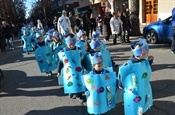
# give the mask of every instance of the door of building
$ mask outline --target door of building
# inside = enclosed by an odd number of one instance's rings
[[[158,0],[146,0],[146,23],[149,23],[157,21],[158,7]]]

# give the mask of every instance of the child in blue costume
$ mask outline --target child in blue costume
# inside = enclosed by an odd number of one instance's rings
[[[28,30],[23,30],[23,36],[21,37],[23,41],[24,45],[23,43],[23,51],[24,51],[28,54],[30,53],[28,52],[33,50],[33,49],[31,41],[32,37]]]
[[[88,43],[86,33],[85,31],[80,29],[77,34],[78,39],[80,39],[76,42],[76,46],[79,47],[86,53],[86,51],[85,51],[87,43]]]
[[[96,40],[92,40],[89,45],[90,45],[90,54],[89,55],[90,57],[94,55],[95,52],[100,52],[102,54],[103,60],[103,67],[105,68],[109,67],[113,67],[113,61],[111,59],[109,50],[106,49],[104,50],[101,49],[101,44],[99,40],[94,41]]]
[[[81,49],[81,48],[75,46],[76,40],[75,36],[73,34],[69,34],[67,38],[66,37],[65,42],[67,46],[61,50],[58,54],[60,59],[58,63],[58,72],[57,76],[59,77],[61,74],[61,69],[63,73],[63,79],[64,83],[63,84],[64,88],[64,92],[65,94],[69,94],[70,98],[76,98],[80,101],[83,102],[84,100],[82,93],[84,93],[85,89],[85,88],[83,84],[82,79],[81,77],[83,73],[82,69],[85,64],[86,66],[86,63],[84,59],[84,55]],[[63,71],[62,69],[63,67]]]
[[[87,89],[87,90],[85,93],[87,100],[87,110],[89,114],[98,114],[103,115],[107,112],[114,108],[116,104],[115,100],[116,86],[116,73],[103,68],[103,59],[101,53],[97,52],[92,56],[92,62],[93,70],[89,73],[85,75],[82,76],[84,84]]]
[[[66,48],[66,45],[63,39],[62,39],[60,34],[56,31],[54,31],[52,35],[52,40],[53,40],[51,44],[52,49],[54,56],[54,60],[55,58],[57,63],[59,59],[58,55],[58,52],[61,51],[65,46]]]
[[[150,83],[150,78],[152,75],[152,71],[151,69],[149,60],[153,60],[153,56],[148,56],[149,47],[148,46],[145,39],[139,39],[139,41],[132,43],[131,48],[132,51],[134,56],[133,57],[133,58],[122,65],[119,69],[118,77],[120,80],[118,88],[124,89],[124,107],[125,115],[141,115],[147,111],[152,105],[153,104],[152,97],[152,91]]]
[[[52,51],[50,47],[48,46],[47,45],[45,42],[43,37],[38,33],[37,32],[36,37],[38,41],[38,42],[35,48],[36,49],[35,52],[35,56],[39,66],[41,72],[46,72],[47,76],[52,76],[52,72],[55,68],[56,70],[57,65],[53,58],[52,53]]]
[[[66,47],[65,41],[64,40],[61,35],[62,34],[60,34],[56,31],[54,31],[52,37],[53,41],[52,46],[53,44],[53,51],[57,50],[55,51],[59,52],[62,48]]]
[[[37,41],[36,36],[36,31],[37,31],[36,27],[32,27],[31,30],[32,39],[31,40],[33,49],[35,49]]]
[[[86,44],[89,44],[87,40],[86,32],[85,31],[80,29],[77,34],[78,39],[80,39],[76,42],[75,46],[76,44],[76,46],[81,48],[84,54],[84,59],[85,59],[87,63],[86,62],[86,67],[85,68],[89,69],[87,70],[92,70],[92,68],[89,57],[89,53],[87,51],[86,53],[86,48],[88,45]],[[88,71],[85,71],[85,73],[88,73]]]

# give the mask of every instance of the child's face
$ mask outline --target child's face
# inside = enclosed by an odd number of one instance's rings
[[[40,36],[38,39],[38,42],[41,43],[44,41],[43,37]]]
[[[72,43],[66,46],[70,49],[74,49],[75,48],[75,44]]]
[[[85,34],[83,34],[81,38],[81,40],[86,40],[86,38],[87,38]]]
[[[97,63],[99,64],[94,64],[94,66],[93,66],[96,71],[101,71],[103,68],[103,64],[101,63]]]

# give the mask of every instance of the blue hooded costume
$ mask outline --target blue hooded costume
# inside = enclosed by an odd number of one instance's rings
[[[115,107],[116,103],[115,97],[116,87],[116,73],[114,72],[109,72],[108,70],[104,69],[103,68],[99,74],[97,74],[94,69],[89,73],[85,75],[82,76],[85,86],[87,89],[87,91],[85,92],[87,99],[87,109],[88,113],[93,114],[101,114],[105,113]],[[101,53],[96,52],[92,58],[92,63],[94,64],[98,64],[103,62]]]
[[[40,69],[41,73],[46,72],[50,72],[56,69],[57,68],[57,64],[53,58],[52,52],[51,48],[47,45],[46,44],[43,46],[39,46],[37,43],[37,49],[35,51],[35,57],[38,63],[38,65]],[[37,33],[37,38],[41,36],[41,35]]]
[[[33,50],[33,49],[31,41],[32,37],[28,30],[23,30],[23,36],[21,38],[23,41],[24,42],[23,47],[23,51],[24,51],[28,52]]]
[[[83,72],[82,66],[81,62],[84,57],[82,50],[77,47],[74,47],[77,49],[73,50],[66,50],[66,48],[63,48],[58,54],[60,61],[64,64],[63,67],[62,72],[62,76],[59,76],[64,78],[63,79],[63,83],[64,89],[64,93],[77,93],[84,92],[85,90],[85,88],[83,84],[81,76],[82,76]],[[69,36],[65,39],[65,43],[68,45],[70,44],[74,44],[76,43],[76,39],[75,36]],[[62,78],[58,78],[60,79]]]
[[[119,71],[118,76],[121,82],[120,87],[121,85],[124,89],[124,107],[125,115],[136,115],[145,113],[152,105],[153,104],[152,97],[152,91],[150,83],[150,77],[152,76],[152,72],[149,61],[145,59],[142,59],[137,61],[133,61],[133,59],[132,59],[123,64],[119,69]],[[141,56],[144,52],[148,52],[149,50],[148,46],[145,40],[146,39],[139,39],[139,41],[132,44],[131,48],[134,56]]]

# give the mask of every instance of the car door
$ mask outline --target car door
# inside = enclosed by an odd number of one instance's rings
[[[172,27],[171,22],[172,18],[170,17],[162,21],[162,24],[160,24],[160,33],[161,41],[163,41],[167,42],[171,40],[173,35]]]

